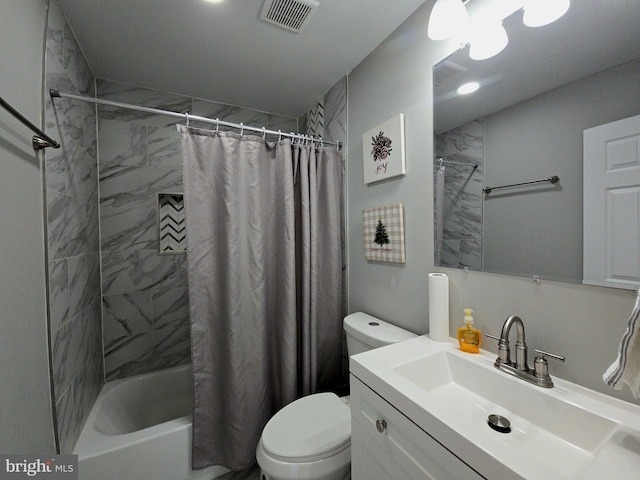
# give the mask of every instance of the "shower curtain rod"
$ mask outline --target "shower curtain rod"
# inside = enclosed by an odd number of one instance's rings
[[[319,139],[301,134],[289,133],[244,125],[243,123],[238,124],[217,119],[213,119],[182,113],[129,104],[101,99],[81,96],[60,92],[50,88],[49,93],[51,98],[64,98],[83,101],[143,112],[179,118],[187,122],[192,121],[198,121],[218,126],[220,125],[240,129],[241,131],[246,130],[267,134],[276,135],[280,137],[288,137],[294,139],[298,138],[326,145],[332,145],[338,148],[342,147],[341,142],[327,141],[321,138]]]
[[[439,157],[436,159],[440,166],[443,164],[454,165],[468,167],[472,167],[474,170],[478,168],[478,163],[474,164],[444,160],[443,157]]]

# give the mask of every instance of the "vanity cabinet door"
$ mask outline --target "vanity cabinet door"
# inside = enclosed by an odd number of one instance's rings
[[[484,478],[421,429],[355,377],[351,375],[351,388],[352,438],[351,442],[352,460],[352,480],[418,480],[422,479],[445,480],[476,480]]]

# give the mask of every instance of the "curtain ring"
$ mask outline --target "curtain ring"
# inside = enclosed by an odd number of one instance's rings
[[[240,133],[242,139],[244,132],[244,126],[242,122],[240,124],[241,131]]]
[[[278,143],[280,143],[282,139],[282,134],[281,130],[278,130]]]
[[[323,148],[323,140],[322,136],[318,137],[320,138],[320,148]]]
[[[186,127],[189,128],[189,116],[188,112],[185,112],[186,122]]]
[[[216,133],[219,133],[219,118],[216,118]]]
[[[266,129],[263,125],[262,130],[262,139],[265,140],[266,138]]]

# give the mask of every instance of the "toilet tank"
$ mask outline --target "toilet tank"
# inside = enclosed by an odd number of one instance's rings
[[[383,346],[416,337],[417,335],[394,325],[388,323],[362,312],[356,312],[345,317],[343,323],[346,334],[348,354],[349,356]]]

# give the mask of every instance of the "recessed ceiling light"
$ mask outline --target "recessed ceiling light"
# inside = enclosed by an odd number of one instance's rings
[[[480,86],[478,82],[470,82],[460,86],[457,90],[458,95],[466,95],[475,92],[479,87]]]

